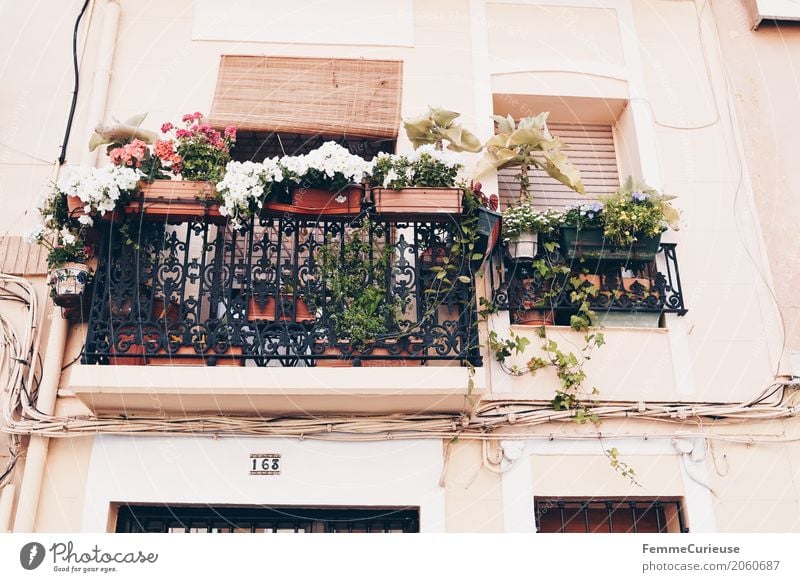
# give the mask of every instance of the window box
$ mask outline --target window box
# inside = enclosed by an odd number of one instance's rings
[[[629,247],[621,247],[610,244],[605,239],[602,228],[589,228],[579,229],[578,227],[562,226],[560,230],[560,245],[562,253],[569,259],[584,258],[601,260],[644,261],[653,261],[659,249],[661,236],[641,239]]]
[[[401,189],[377,188],[372,189],[372,196],[377,214],[387,214],[395,216],[443,215],[460,215],[462,211],[463,190],[458,188],[438,188],[410,187]]]
[[[291,212],[296,214],[321,215],[354,215],[360,213],[363,200],[364,192],[361,186],[353,184],[337,192],[313,188],[296,188],[292,194],[292,205],[277,203],[267,203],[267,209],[282,212]]]
[[[162,219],[168,222],[180,222],[203,218],[212,223],[224,223],[226,218],[220,215],[214,183],[205,181],[177,180],[156,180],[151,183],[140,182],[139,187],[140,192],[137,200],[131,201],[126,208],[126,214],[143,214],[154,219]]]

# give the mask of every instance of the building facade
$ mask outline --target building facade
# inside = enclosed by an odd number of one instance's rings
[[[800,530],[800,432],[794,413],[793,354],[800,353],[799,306],[792,292],[799,246],[792,224],[800,214],[797,170],[790,164],[795,86],[797,31],[774,17],[753,30],[748,1],[722,0],[704,3],[651,0],[466,0],[265,4],[211,0],[181,0],[153,5],[125,0],[92,0],[5,6],[0,132],[4,286],[27,300],[0,300],[5,330],[24,344],[31,328],[40,357],[25,364],[25,397],[4,419],[16,465],[4,481],[0,506],[0,530],[20,532],[191,531],[348,531],[497,532],[603,531],[780,532]],[[676,197],[682,228],[664,233],[656,260],[620,271],[574,272],[602,277],[601,289],[613,298],[612,277],[650,280],[649,302],[616,303],[603,320],[604,343],[582,365],[596,422],[575,422],[574,411],[554,410],[551,402],[561,382],[551,365],[531,374],[509,374],[509,366],[543,356],[539,326],[524,325],[514,291],[529,285],[523,271],[498,248],[481,269],[467,276],[466,292],[497,309],[480,318],[477,307],[437,306],[438,335],[427,329],[422,352],[392,353],[360,366],[329,367],[309,352],[291,353],[291,330],[299,318],[251,325],[237,352],[209,350],[198,362],[171,351],[115,352],[127,332],[113,327],[124,317],[101,282],[142,267],[113,244],[97,257],[95,294],[83,313],[69,317],[49,301],[42,251],[21,243],[35,197],[56,182],[65,165],[104,165],[103,150],[87,151],[94,126],[146,112],[148,130],[188,112],[247,117],[235,155],[244,160],[304,146],[323,135],[361,152],[412,151],[399,120],[422,114],[429,105],[459,111],[464,125],[484,141],[494,133],[493,114],[521,119],[548,110],[551,129],[570,145],[566,152],[582,172],[589,200],[612,192],[631,174]],[[231,305],[252,295],[257,261],[248,262],[247,276],[215,295],[213,274],[225,272],[224,257],[249,256],[270,245],[294,275],[305,268],[301,241],[285,242],[277,233],[329,232],[328,220],[284,216],[238,239],[217,225],[194,219],[161,224],[176,242],[146,272],[173,264],[197,275],[166,295],[180,310],[182,323],[236,323]],[[379,99],[398,105],[399,117],[377,129],[337,130],[335,107],[351,97],[339,75],[354,75],[363,108],[345,122],[372,117]],[[580,354],[584,333],[570,329],[568,305],[546,327],[547,339]],[[531,181],[540,206],[562,208],[581,198],[536,173]],[[387,222],[393,243],[457,224],[428,218]],[[281,97],[316,86],[318,98],[281,121],[265,120]],[[482,176],[483,190],[511,201],[515,187],[513,171]],[[526,349],[501,363],[488,346],[492,337],[528,339]],[[72,29],[80,81],[73,113]],[[408,283],[402,286],[420,305],[424,291]],[[415,254],[410,268],[421,281],[423,256]],[[479,156],[464,154],[470,176],[478,168]],[[72,121],[62,164],[58,162],[68,118]],[[14,369],[10,347],[3,366]]]

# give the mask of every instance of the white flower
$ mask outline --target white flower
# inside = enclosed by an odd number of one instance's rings
[[[292,175],[294,180],[298,183],[302,182],[308,172],[313,169],[322,173],[330,179],[341,177],[350,182],[360,182],[364,174],[371,171],[373,162],[368,162],[359,156],[352,154],[345,148],[330,140],[318,148],[304,155],[294,156],[284,156],[279,163]]]
[[[23,237],[25,241],[29,244],[33,244],[39,241],[45,232],[45,226],[41,223],[37,223],[24,233]]]
[[[78,217],[78,221],[80,224],[89,226],[93,225],[93,220],[89,215],[85,214]]]
[[[260,163],[252,162],[228,162],[223,179],[216,185],[217,191],[222,198],[223,203],[219,210],[221,214],[230,218],[229,223],[234,229],[245,227],[241,220],[252,215],[251,206],[261,207],[263,197],[268,191],[269,183],[283,181],[283,170],[277,158],[269,158]]]
[[[71,233],[67,227],[63,227],[60,232],[60,237],[64,244],[70,245],[76,243],[77,237],[72,233]]]
[[[388,188],[392,182],[398,180],[399,176],[392,167],[386,174],[383,184],[383,188]]]
[[[84,213],[98,212],[103,214],[114,210],[123,192],[134,190],[141,176],[139,171],[132,168],[112,166],[101,168],[79,166],[67,168],[58,184],[58,190],[68,196],[77,197],[83,204]]]

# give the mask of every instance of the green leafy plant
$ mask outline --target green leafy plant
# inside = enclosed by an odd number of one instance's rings
[[[566,145],[550,132],[547,126],[548,112],[542,112],[538,116],[522,118],[517,125],[512,117],[493,116],[498,132],[484,144],[486,152],[481,172],[511,167],[520,168],[516,177],[520,185],[520,202],[528,200],[530,187],[529,172],[532,167],[542,168],[548,175],[583,195],[584,189],[578,169],[568,161],[566,155],[560,151]]]
[[[629,176],[624,185],[612,195],[603,198],[604,205],[602,216],[605,237],[620,246],[628,246],[643,238],[655,238],[669,227],[678,230],[679,213],[668,202],[676,197],[665,196],[641,181],[636,181]]]
[[[476,136],[455,122],[460,113],[438,108],[429,107],[429,111],[425,115],[405,121],[404,126],[408,137],[415,149],[427,144],[433,145],[438,150],[442,150],[445,142],[447,142],[447,149],[458,152],[480,152],[482,148],[480,141]]]
[[[439,150],[430,145],[424,145],[407,155],[380,154],[376,157],[369,180],[371,184],[387,188],[400,189],[410,187],[451,188],[455,186],[458,175],[464,166],[457,154]]]
[[[317,255],[321,290],[311,297],[316,307],[327,309],[327,316],[338,340],[348,340],[355,350],[364,350],[376,338],[389,333],[391,324],[401,307],[399,298],[389,299],[387,291],[387,274],[392,256],[392,247],[378,245],[380,238],[379,228],[366,219],[360,227],[348,232],[343,243],[339,238],[330,236],[319,248]]]
[[[154,153],[160,160],[163,167],[168,167],[173,174],[179,174],[184,180],[219,181],[223,178],[226,165],[231,159],[230,150],[236,139],[236,128],[232,126],[226,127],[223,132],[219,132],[203,121],[203,114],[199,112],[185,114],[182,118],[184,128],[177,128],[168,122],[161,125],[161,130],[167,139],[158,139],[154,145]]]

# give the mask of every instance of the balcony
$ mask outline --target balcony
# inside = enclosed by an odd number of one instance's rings
[[[569,325],[570,316],[576,314],[580,306],[575,294],[577,288],[587,292],[581,294],[588,302],[598,324],[627,327],[658,327],[661,313],[675,313],[682,316],[687,312],[682,291],[675,243],[660,243],[655,260],[636,260],[635,256],[610,260],[568,259],[561,255],[557,248],[553,252],[541,251],[535,259],[519,260],[503,257],[501,266],[493,271],[493,302],[498,309],[510,311],[512,323],[560,324]],[[538,267],[539,261],[545,262],[549,268],[547,272],[552,273],[556,267],[560,268],[559,275],[552,277],[542,277]]]
[[[88,329],[82,364],[158,366],[331,367],[480,365],[474,278],[466,264],[452,285],[441,286],[435,265],[447,255],[461,224],[453,217],[417,220],[380,217],[370,209],[356,216],[300,216],[286,213],[252,219],[242,231],[196,217],[178,224],[141,220],[137,229],[105,223],[99,244],[99,258],[88,316]],[[363,293],[349,297],[342,290],[342,271],[362,282]]]

